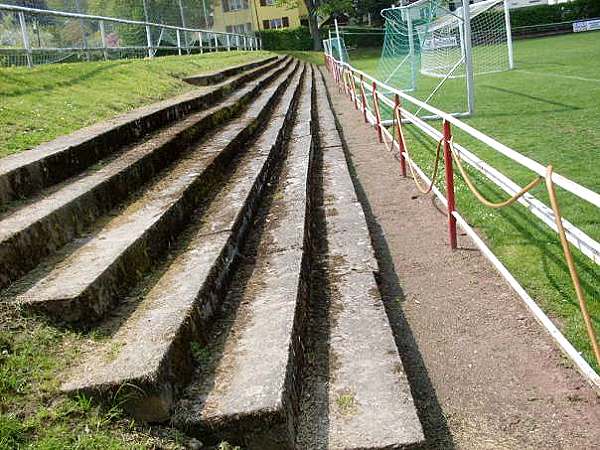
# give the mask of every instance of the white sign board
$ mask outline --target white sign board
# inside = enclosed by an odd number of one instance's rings
[[[425,39],[423,43],[422,48],[428,50],[432,50],[444,48],[450,48],[458,46],[458,42],[456,36],[448,36],[444,37],[438,36],[432,36]]]
[[[573,31],[576,32],[580,32],[596,30],[600,30],[600,19],[595,19],[593,20],[581,21],[573,23]]]

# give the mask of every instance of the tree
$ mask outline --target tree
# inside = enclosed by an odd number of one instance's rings
[[[297,8],[301,1],[303,1],[308,11],[308,19],[309,29],[313,42],[313,50],[318,51],[322,49],[321,41],[322,41],[318,20],[319,16],[329,16],[334,13],[349,13],[352,9],[353,5],[351,0],[277,0],[277,4],[286,6],[292,8]]]

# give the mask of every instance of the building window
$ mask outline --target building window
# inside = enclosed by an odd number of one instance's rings
[[[247,34],[251,33],[251,23],[244,23],[246,24],[231,25],[227,25],[226,27],[226,31],[227,33],[238,34]]]
[[[288,28],[289,26],[289,18],[287,17],[281,17],[283,18],[278,18],[267,20],[263,20],[263,27],[265,30],[272,29],[277,29]]]
[[[247,0],[223,0],[223,10],[224,12],[235,11],[241,10],[250,8],[249,7],[249,1]]]

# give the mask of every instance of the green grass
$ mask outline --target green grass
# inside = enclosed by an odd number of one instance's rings
[[[124,414],[117,399],[105,406],[98,406],[85,396],[67,397],[59,392],[60,379],[64,372],[77,358],[81,348],[94,337],[57,329],[35,318],[25,318],[12,305],[3,305],[0,315],[0,450],[27,449],[45,450],[76,449],[100,449],[104,450],[157,448],[172,449],[184,449],[185,439],[181,434],[170,428],[152,429],[136,423]]]
[[[40,66],[32,70],[25,68],[0,68],[0,157],[32,148],[39,144],[83,127],[144,105],[182,93],[193,88],[180,80],[183,76],[212,71],[272,55],[268,52],[237,52],[215,53],[182,57],[178,56],[139,60],[125,60]]]
[[[27,449],[35,450],[90,449],[106,450],[158,448],[165,449],[184,449],[187,438],[174,429],[167,427],[147,427],[132,420],[121,410],[119,398],[101,407],[82,396],[73,398],[61,394],[59,390],[61,378],[88,344],[106,337],[96,332],[82,334],[52,326],[37,318],[24,315],[13,305],[0,300],[0,450]],[[140,106],[184,92],[192,88],[179,80],[181,76],[212,71],[267,56],[267,52],[232,52],[186,57],[169,57],[152,60],[113,61],[45,66],[34,69],[0,69],[0,156],[18,152],[95,122],[108,118]],[[233,448],[223,443],[220,448]]]
[[[515,71],[476,76],[476,115],[464,120],[480,130],[544,165],[552,164],[556,171],[599,193],[600,179],[597,172],[600,165],[600,32],[592,32],[562,36],[520,41],[515,42]],[[596,369],[600,369],[594,360],[557,236],[519,204],[499,211],[493,211],[479,204],[459,177],[456,188],[458,209],[485,238],[494,252],[530,293],[555,320],[567,337]],[[594,238],[600,241],[600,210],[559,189],[559,198],[563,216]],[[459,132],[455,139],[521,185],[531,181],[535,175],[508,159]],[[576,261],[596,329],[600,336],[600,269],[576,250]],[[431,174],[435,143],[417,130],[409,127],[408,142],[414,159]],[[446,87],[433,103],[443,109],[460,108],[464,91],[463,80],[457,80]],[[379,50],[363,49],[349,53],[352,65],[376,75]],[[480,176],[474,175],[478,185],[489,198],[498,200],[507,196]],[[421,88],[415,95],[424,99],[435,80],[422,79]],[[533,194],[548,205],[548,197],[543,183]]]
[[[294,51],[290,52],[285,52],[285,53],[294,57],[312,64],[319,65],[324,65],[324,58],[322,52],[306,51]]]

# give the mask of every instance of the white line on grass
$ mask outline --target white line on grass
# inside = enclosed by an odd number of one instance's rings
[[[554,73],[548,73],[531,71],[523,70],[520,69],[519,71],[524,73],[536,75],[540,75],[554,77],[569,79],[581,81],[587,81],[591,82],[600,83],[600,79],[588,78],[576,76],[556,74]]]

